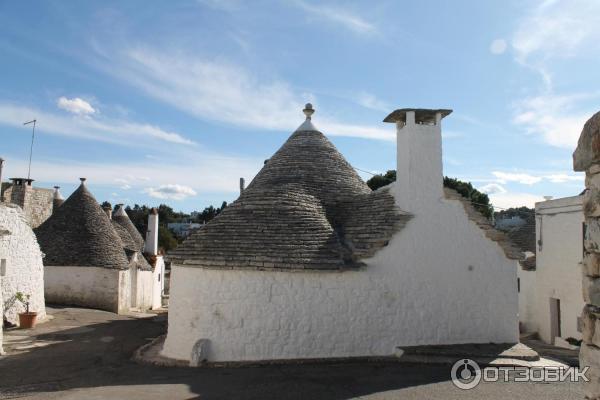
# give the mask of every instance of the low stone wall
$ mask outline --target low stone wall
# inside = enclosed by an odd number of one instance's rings
[[[45,284],[46,301],[53,304],[72,305],[94,308],[119,313],[119,296],[120,282],[125,280],[120,278],[124,271],[106,268],[82,266],[65,267],[61,266],[45,266]]]
[[[600,111],[587,121],[580,136],[577,148],[573,156],[574,167],[575,171],[586,171],[586,191],[583,205],[587,228],[584,242],[586,253],[583,262],[583,279],[582,286],[585,305],[582,313],[583,329],[583,341],[580,353],[580,367],[590,366],[587,376],[590,380],[585,386],[585,394],[587,399],[600,399]]]

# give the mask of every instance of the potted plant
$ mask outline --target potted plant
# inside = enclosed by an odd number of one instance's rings
[[[26,311],[18,314],[19,316],[19,325],[21,329],[27,329],[35,327],[37,316],[37,312],[30,312],[29,308],[30,304],[30,294],[25,294],[21,292],[17,292],[15,295],[15,299],[25,306]]]

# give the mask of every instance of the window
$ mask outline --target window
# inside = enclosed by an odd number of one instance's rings
[[[520,278],[517,278],[517,285],[518,293],[520,293]]]

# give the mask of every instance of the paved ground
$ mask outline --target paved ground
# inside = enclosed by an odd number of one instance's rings
[[[5,340],[9,355],[0,358],[0,398],[57,399],[239,399],[347,399],[358,397],[368,399],[507,399],[581,399],[583,395],[580,384],[562,383],[551,384],[531,383],[483,383],[473,390],[462,391],[454,387],[449,379],[450,366],[401,364],[392,362],[365,363],[346,363],[330,365],[285,365],[230,368],[170,368],[136,364],[129,359],[137,348],[165,331],[165,316],[145,319],[122,316],[100,311],[71,308],[53,308],[48,310],[54,319],[30,331],[16,330],[8,331]]]

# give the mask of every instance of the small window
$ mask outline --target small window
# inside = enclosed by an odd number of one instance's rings
[[[520,293],[520,278],[517,278],[517,285],[518,293]]]

